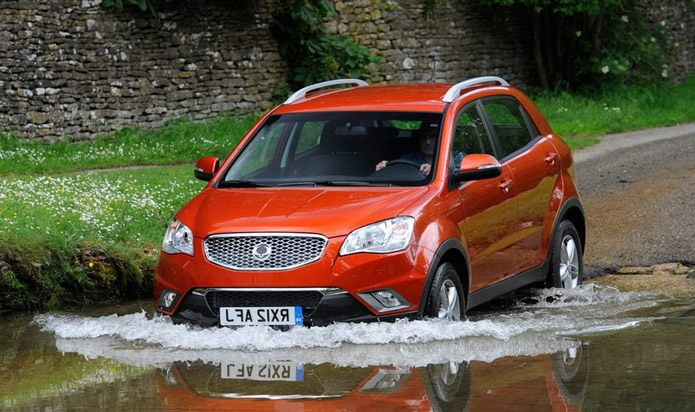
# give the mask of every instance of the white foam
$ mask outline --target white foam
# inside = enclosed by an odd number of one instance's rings
[[[653,305],[655,301],[646,295],[622,293],[614,289],[585,287],[575,291],[549,290],[533,292],[531,304],[520,304],[511,310],[479,312],[463,323],[432,320],[398,321],[393,323],[343,324],[311,328],[300,327],[284,332],[265,327],[225,328],[202,328],[173,324],[166,318],[150,318],[143,312],[119,316],[87,317],[74,315],[50,314],[39,315],[34,319],[44,331],[55,333],[58,349],[63,352],[77,352],[89,358],[105,357],[136,366],[159,365],[175,361],[202,361],[219,363],[221,359],[249,363],[261,363],[279,360],[291,360],[302,363],[331,363],[341,366],[369,366],[374,365],[421,366],[449,361],[493,360],[505,356],[535,355],[554,352],[579,344],[561,336],[634,326],[650,318],[623,318],[618,315],[627,310]]]

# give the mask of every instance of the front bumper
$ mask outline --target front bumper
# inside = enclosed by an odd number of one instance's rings
[[[171,316],[176,321],[197,323],[208,327],[219,324],[219,307],[261,307],[300,306],[304,308],[305,325],[325,325],[337,322],[366,322],[415,317],[418,311],[425,281],[434,253],[423,247],[413,246],[403,251],[390,254],[375,254],[363,253],[339,256],[339,251],[343,238],[331,238],[321,260],[297,268],[279,271],[248,271],[232,270],[210,263],[201,252],[204,240],[195,238],[195,256],[161,253],[155,274],[154,289],[158,312]],[[227,301],[217,307],[205,298],[203,291],[255,291],[262,294],[285,290],[318,290],[328,288],[341,289],[344,293],[321,296],[311,304],[305,304],[300,300],[284,299],[269,302]],[[366,295],[380,291],[389,292],[404,305],[395,304],[389,296],[383,297],[380,303]],[[177,293],[176,298],[160,299],[165,291]]]
[[[390,321],[403,318],[414,319],[418,312],[410,312],[387,315],[374,315],[360,302],[348,293],[337,289],[318,289],[314,288],[298,289],[257,289],[199,288],[191,291],[182,298],[175,313],[170,316],[175,323],[191,323],[206,327],[219,326],[219,307],[226,306],[257,306],[268,305],[268,303],[256,304],[257,298],[252,295],[263,296],[264,302],[273,301],[280,301],[281,305],[294,306],[302,306],[304,317],[304,326],[324,326],[337,322],[363,322]]]

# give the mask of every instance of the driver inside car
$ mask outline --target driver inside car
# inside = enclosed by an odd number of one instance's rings
[[[419,140],[420,150],[419,152],[413,152],[402,155],[399,159],[409,161],[419,165],[419,171],[426,177],[430,172],[434,154],[435,147],[438,138],[439,126],[438,124],[430,124],[423,122],[417,132]],[[383,160],[376,165],[376,172],[386,167],[389,161]]]

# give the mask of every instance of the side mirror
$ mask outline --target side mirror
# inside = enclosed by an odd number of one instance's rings
[[[208,157],[204,157],[198,160],[194,167],[194,176],[198,179],[205,181],[210,181],[219,168],[220,164],[219,158],[210,156]]]
[[[500,163],[492,156],[485,154],[471,154],[464,157],[461,162],[459,170],[453,173],[452,178],[455,182],[459,183],[465,181],[469,181],[487,179],[496,177],[500,175],[502,171]]]

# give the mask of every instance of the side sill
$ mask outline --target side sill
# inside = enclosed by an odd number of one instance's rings
[[[468,309],[478,306],[493,299],[533,283],[543,281],[547,278],[549,266],[549,262],[547,259],[543,264],[500,281],[494,284],[470,293],[467,308]]]

